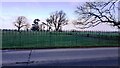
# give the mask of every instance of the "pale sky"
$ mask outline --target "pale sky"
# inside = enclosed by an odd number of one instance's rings
[[[62,10],[67,14],[67,18],[71,21],[68,22],[71,23],[63,27],[63,30],[71,30],[76,29],[71,22],[72,20],[77,19],[77,15],[73,12],[76,10],[76,6],[77,6],[81,3],[83,2],[2,2],[0,3],[1,7],[1,11],[2,9],[0,16],[0,25],[3,25],[1,26],[0,27],[2,29],[17,29],[13,24],[13,23],[18,16],[25,16],[28,20],[29,23],[32,24],[34,19],[38,18],[39,19],[42,21],[40,22],[44,21],[45,23],[45,19],[48,18],[51,13],[52,12]],[[113,27],[106,24],[101,24],[93,28],[86,29],[84,30],[89,30],[104,31],[116,31],[118,30]],[[79,30],[78,28],[77,30]]]

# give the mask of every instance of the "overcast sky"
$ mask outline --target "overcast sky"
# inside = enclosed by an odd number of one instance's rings
[[[77,19],[77,15],[73,12],[76,10],[76,6],[82,3],[83,2],[2,2],[1,4],[0,2],[1,8],[2,12],[1,10],[2,15],[1,13],[0,17],[0,21],[1,19],[0,24],[2,29],[16,29],[16,28],[13,24],[13,23],[18,16],[23,16],[27,17],[29,23],[32,24],[34,19],[38,18],[42,21],[40,22],[44,21],[45,23],[45,19],[48,18],[52,11],[53,12],[57,10],[60,11],[58,10],[62,10],[67,14],[67,18],[70,20],[69,22],[70,24],[63,27],[63,30],[77,29],[72,25],[71,21],[73,21],[71,20]],[[106,24],[101,24],[93,28],[85,29],[86,30],[95,30],[110,31],[116,31],[117,29]]]

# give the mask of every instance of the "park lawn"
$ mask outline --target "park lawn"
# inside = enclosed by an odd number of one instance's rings
[[[118,43],[118,39],[108,39],[96,37],[89,37],[83,36],[86,34],[80,35],[82,33],[78,32],[43,32],[37,31],[39,32],[35,31],[37,32],[30,31],[26,32],[28,31],[24,31],[20,33],[16,31],[4,31],[2,34],[2,49],[11,48],[61,48],[68,47],[66,48],[79,47],[85,47],[100,46],[116,46],[120,45]],[[107,35],[108,36],[112,36],[108,34],[102,35],[99,34],[99,36],[103,37]],[[115,35],[113,35],[113,38],[117,36]],[[98,34],[95,35],[98,36]]]

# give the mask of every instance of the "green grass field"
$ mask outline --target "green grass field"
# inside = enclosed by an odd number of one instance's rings
[[[2,34],[2,49],[7,48],[57,48],[66,47],[70,48],[75,47],[84,47],[99,46],[119,46],[118,35],[120,34],[116,33],[106,33],[102,34],[98,32],[97,33],[91,32],[86,33],[88,32],[39,32],[41,31],[36,32],[30,31],[26,32],[28,31],[23,31],[20,33],[16,31],[3,31]],[[87,35],[88,33],[89,35],[89,36]]]

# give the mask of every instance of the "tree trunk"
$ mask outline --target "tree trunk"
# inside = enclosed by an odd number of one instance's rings
[[[29,29],[27,27],[27,33]]]
[[[18,32],[20,32],[20,27],[18,27]]]
[[[57,28],[56,26],[56,31],[59,31],[60,29],[60,24],[58,24]]]
[[[55,30],[55,31],[59,31],[59,27],[58,26]]]

